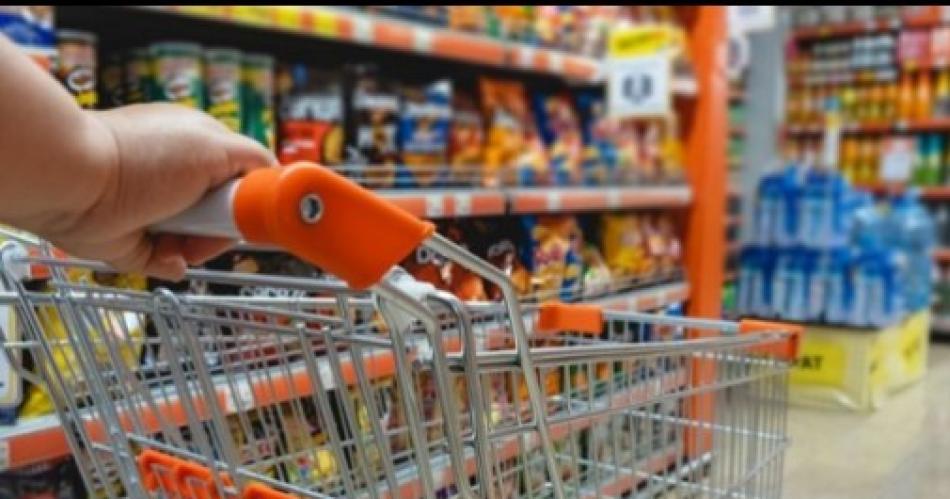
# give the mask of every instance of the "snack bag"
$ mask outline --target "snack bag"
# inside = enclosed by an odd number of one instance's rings
[[[535,94],[533,102],[538,131],[545,145],[550,162],[551,182],[555,185],[569,185],[579,183],[581,179],[581,166],[583,150],[583,143],[579,121],[570,101],[565,95],[549,94]]]
[[[581,250],[581,257],[583,264],[583,269],[581,282],[581,286],[583,297],[588,298],[603,295],[610,292],[612,283],[611,276],[611,271],[600,251],[595,244],[585,244]]]
[[[657,215],[656,223],[654,228],[655,232],[656,244],[660,247],[657,257],[658,272],[663,276],[669,276],[681,265],[682,253],[682,247],[671,215],[667,213]]]
[[[603,253],[607,264],[615,278],[633,279],[642,276],[649,268],[649,261],[646,251],[645,242],[638,216],[631,214],[603,214],[602,219],[601,232]]]
[[[482,278],[454,262],[448,262],[449,286],[449,290],[453,293],[460,299],[464,301],[487,301],[487,296]],[[464,247],[468,247],[468,245],[464,240],[464,235],[467,233],[464,227],[458,222],[454,222],[448,226],[444,232],[448,238]]]
[[[445,259],[424,246],[420,246],[399,264],[404,269],[417,280],[431,284],[441,290],[449,290],[449,281],[448,270]]]
[[[485,6],[463,6],[455,5],[453,6],[447,6],[448,24],[451,29],[463,31],[467,31],[479,33],[484,32],[485,28]]]
[[[440,80],[422,88],[409,86],[404,88],[402,107],[399,120],[398,137],[403,163],[399,169],[398,186],[426,187],[441,183],[448,160],[449,140],[451,119],[452,85],[450,80]]]
[[[524,263],[531,273],[531,292],[536,295],[540,301],[556,298],[571,300],[577,291],[580,274],[580,264],[579,255],[575,252],[576,240],[581,237],[575,218],[567,216],[551,216],[541,217],[527,216],[522,218],[528,240],[522,250]]]
[[[619,160],[616,139],[619,132],[618,122],[606,116],[606,108],[602,93],[583,92],[578,95],[577,102],[580,118],[582,125],[581,130],[584,146],[582,174],[585,185],[603,185],[617,180],[617,173]]]
[[[363,65],[352,68],[351,75],[352,81],[346,86],[352,91],[347,101],[347,162],[360,166],[364,172],[363,179],[372,187],[390,187],[394,185],[397,164],[399,160],[397,145],[397,124],[399,113],[399,97],[393,85],[384,83],[377,77],[375,68]]]
[[[519,225],[509,217],[498,220],[473,220],[474,238],[478,245],[477,254],[503,271],[511,280],[519,296],[526,296],[531,290],[530,275],[522,260],[517,246],[518,242],[524,240]],[[493,301],[501,301],[503,297],[500,288],[486,280],[485,285],[488,298]]]
[[[340,480],[340,470],[334,454],[329,448],[328,439],[314,405],[309,399],[304,398],[298,402],[300,410],[296,412],[290,402],[281,405],[283,434],[286,440],[288,453],[296,456],[292,464],[285,464],[287,474],[292,482],[297,483],[302,481],[320,484],[325,488],[333,488]]]
[[[328,166],[341,164],[343,157],[343,100],[342,89],[336,74],[330,73],[321,73],[300,63],[281,68],[278,78],[278,85],[282,97],[279,112],[281,120],[281,136],[278,156],[281,162],[312,161]]]
[[[491,187],[513,182],[515,168],[525,150],[525,137],[529,121],[523,86],[517,82],[506,81],[483,78],[480,83],[482,105],[487,127],[485,154],[485,185]]]
[[[452,123],[449,147],[450,167],[449,183],[457,185],[472,185],[471,178],[481,180],[478,174],[484,164],[484,155],[483,150],[485,142],[484,124],[474,99],[471,95],[455,93],[453,97]]]

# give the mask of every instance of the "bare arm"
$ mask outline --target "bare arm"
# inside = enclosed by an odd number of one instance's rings
[[[204,113],[169,104],[135,105],[108,111],[83,111],[71,96],[5,38],[0,36],[0,165],[0,221],[36,233],[76,256],[103,260],[122,270],[144,271],[163,278],[180,278],[187,263],[196,264],[228,247],[226,241],[193,237],[148,235],[145,228],[190,206],[210,189],[247,170],[276,163],[272,155],[255,141],[233,133]]]

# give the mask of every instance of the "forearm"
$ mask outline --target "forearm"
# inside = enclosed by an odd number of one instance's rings
[[[81,110],[68,93],[6,38],[0,34],[0,60],[4,66],[0,74],[0,221],[32,230],[34,226],[52,223],[66,214],[74,213],[93,203],[107,178],[107,171],[111,166],[101,161],[114,156],[109,154],[111,136],[97,121],[92,113]]]

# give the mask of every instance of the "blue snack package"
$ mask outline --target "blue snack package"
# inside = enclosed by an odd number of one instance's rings
[[[399,167],[397,173],[397,186],[426,187],[441,184],[447,174],[448,156],[452,114],[452,84],[450,80],[440,80],[423,87],[406,87],[403,92],[403,101],[399,118],[397,135],[403,162]]]
[[[581,125],[580,129],[585,150],[582,165],[582,176],[586,185],[600,185],[605,184],[616,178],[618,166],[618,152],[614,138],[617,128],[617,123],[607,117],[604,97],[601,92],[585,91],[577,94],[577,106]]]
[[[583,138],[580,124],[570,99],[566,95],[538,93],[534,95],[532,104],[539,134],[542,140],[549,159],[550,183],[557,185],[570,185],[580,183],[583,158]]]

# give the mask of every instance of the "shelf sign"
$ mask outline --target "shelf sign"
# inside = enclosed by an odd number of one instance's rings
[[[672,75],[672,59],[682,46],[681,32],[665,26],[648,26],[630,26],[620,27],[613,30],[609,38],[608,48],[607,73],[607,102],[609,117],[616,118],[662,117],[671,113]]]
[[[886,140],[882,148],[881,161],[881,180],[885,182],[907,182],[910,178],[916,149],[914,140],[906,137],[893,137]]]
[[[671,82],[672,66],[670,58],[666,55],[656,55],[608,61],[607,96],[608,114],[613,118],[650,117],[666,116],[671,110]]]

